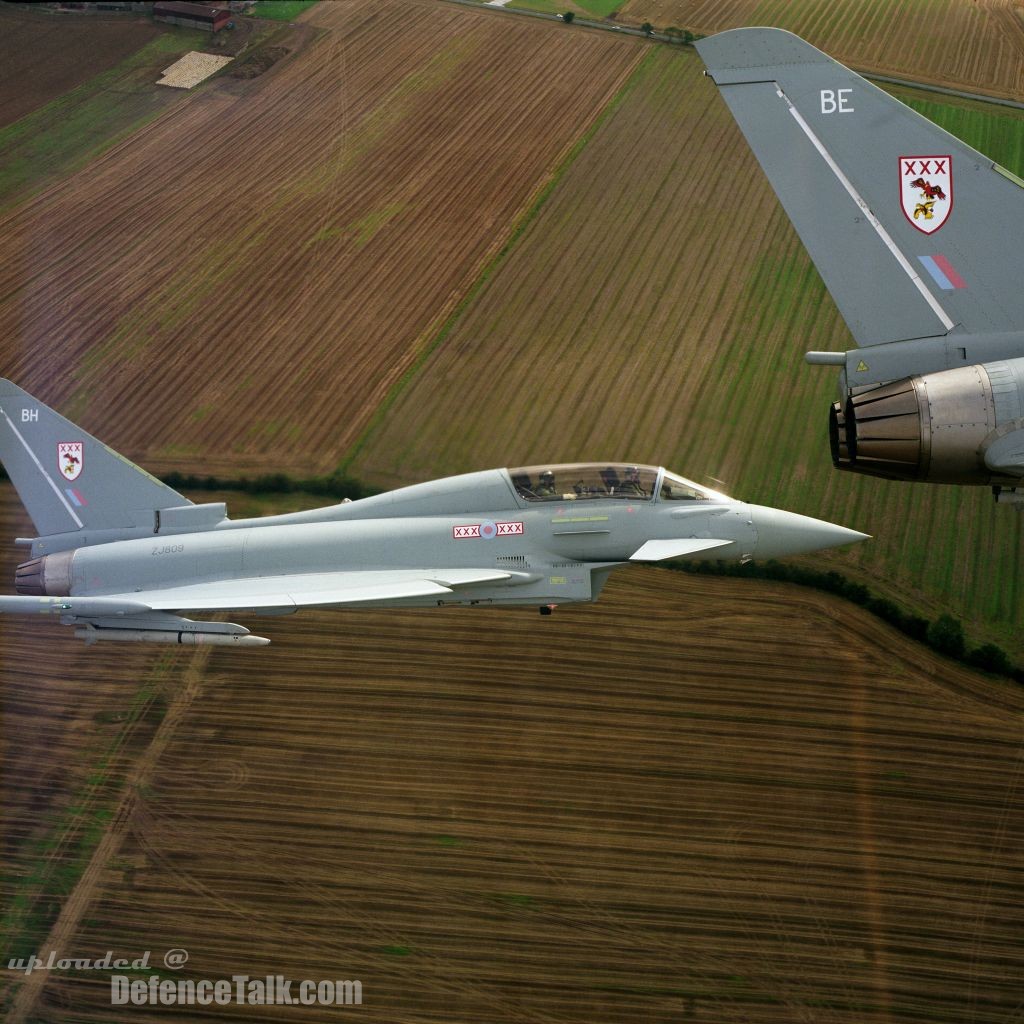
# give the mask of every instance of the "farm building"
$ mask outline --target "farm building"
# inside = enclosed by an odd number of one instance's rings
[[[155,20],[191,28],[195,28],[216,32],[223,28],[231,20],[231,13],[226,6],[212,7],[197,3],[183,2],[156,2],[153,11]]]

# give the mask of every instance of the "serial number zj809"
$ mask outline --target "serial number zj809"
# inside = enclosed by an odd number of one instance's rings
[[[152,550],[152,556],[161,555],[184,552],[184,544],[170,544],[172,545],[154,546]]]

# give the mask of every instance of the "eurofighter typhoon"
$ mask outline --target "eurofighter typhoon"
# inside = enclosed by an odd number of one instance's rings
[[[807,362],[840,366],[840,399],[830,410],[830,440],[836,468],[889,479],[991,486],[998,501],[1024,505],[1024,290],[1020,267],[1024,236],[1024,182],[795,35],[772,27],[726,31],[696,43],[699,53],[833,297],[858,347],[848,352],[808,352]]]
[[[324,508],[254,519],[230,520],[223,503],[194,504],[7,380],[0,382],[0,457],[39,535],[15,541],[31,548],[31,558],[16,569],[16,596],[0,596],[0,612],[58,617],[89,644],[100,640],[248,646],[269,643],[238,624],[186,619],[178,613],[238,611],[277,616],[305,608],[393,606],[534,605],[547,614],[556,604],[595,600],[610,572],[623,564],[692,556],[741,561],[811,552],[866,539],[864,534],[803,516],[733,500],[658,467],[612,463],[553,465],[484,471],[442,479]]]

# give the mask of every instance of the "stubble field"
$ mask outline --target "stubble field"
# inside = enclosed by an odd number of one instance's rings
[[[225,474],[283,463],[293,472],[329,469],[490,255],[500,247],[515,218],[642,54],[641,45],[595,33],[561,38],[532,23],[506,23],[486,13],[431,3],[356,3],[319,6],[304,16],[314,39],[252,82],[224,80],[190,97],[89,165],[0,219],[0,350],[7,374],[122,450],[147,457],[150,468],[195,466]]]
[[[1022,915],[1022,691],[946,664],[849,605],[803,590],[644,569],[615,576],[599,603],[557,612],[349,612],[246,621],[275,640],[257,653],[83,647],[58,625],[0,618],[4,822],[3,939],[19,955],[56,948],[79,956],[189,948],[191,978],[248,973],[363,980],[366,1015],[378,1020],[672,1020],[1007,1024],[1019,1016]],[[998,635],[1015,621],[1018,520],[976,495],[852,481],[829,470],[823,424],[832,381],[801,364],[803,348],[843,348],[846,331],[694,55],[656,50],[622,89],[643,44],[440,4],[354,2],[304,14],[294,52],[254,82],[213,82],[94,163],[0,220],[0,321],[5,372],[154,470],[323,472],[355,448],[358,475],[380,484],[548,457],[643,458],[725,481],[736,493],[889,534],[836,563],[929,610],[964,610]],[[38,972],[14,988],[5,971],[7,1020],[109,1021],[109,984],[103,976]],[[415,363],[486,264],[493,270],[426,364]],[[245,1020],[336,1019],[338,1012],[265,1008],[222,1012]],[[31,532],[6,483],[0,490],[0,537]],[[618,100],[569,164],[561,161],[615,94]],[[159,161],[171,158],[194,189],[172,192]],[[133,1010],[136,1020],[195,1019],[195,1011]],[[558,184],[532,217],[522,213],[559,166]],[[9,581],[24,552],[6,545],[0,575]],[[518,221],[523,232],[506,259],[489,264]],[[386,417],[361,432],[387,394]]]
[[[840,61],[864,70],[945,86],[959,87],[1007,98],[1024,99],[1024,9],[1017,0],[930,0],[924,3],[894,3],[889,0],[736,0],[629,0],[618,9],[617,20],[638,25],[648,20],[660,29],[674,25],[704,35],[746,26],[774,26],[795,32]]]
[[[1017,1005],[1021,918],[1021,694],[933,658],[867,616],[797,588],[703,579],[647,568],[615,576],[597,605],[562,609],[549,620],[530,612],[389,611],[307,614],[263,623],[275,645],[257,652],[177,653],[87,651],[55,627],[3,632],[7,757],[3,803],[12,822],[7,897],[36,912],[52,897],[65,909],[48,934],[23,915],[10,937],[22,947],[130,955],[188,948],[187,978],[257,975],[359,979],[371,1020],[841,1021],[1006,1023]],[[18,991],[10,1021],[108,1021],[110,984],[104,975],[35,973]],[[132,1012],[137,1020],[191,1019],[189,1012],[163,1008]],[[293,1020],[295,1007],[250,1009],[246,1019]],[[103,832],[76,865],[76,839],[99,821]],[[38,850],[53,849],[58,871],[40,871]],[[9,531],[14,498],[6,490],[0,526]],[[327,1019],[339,1011],[307,1009],[301,1019]],[[16,668],[28,658],[37,666],[31,680]]]
[[[385,485],[486,466],[622,458],[664,465],[746,499],[822,518],[876,535],[870,542],[824,556],[827,562],[930,618],[946,610],[1021,656],[1024,597],[1019,578],[1022,551],[1019,516],[994,504],[986,488],[929,487],[861,478],[832,470],[827,439],[827,410],[836,393],[833,372],[803,363],[806,349],[839,350],[856,347],[806,253],[696,54],[660,46],[631,78],[619,103],[572,165],[507,256],[460,315],[420,373],[379,415],[349,464],[355,475]],[[923,101],[918,93],[914,105],[1005,165],[1024,171],[1024,123],[1017,112]]]

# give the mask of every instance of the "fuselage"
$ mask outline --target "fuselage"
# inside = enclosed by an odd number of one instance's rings
[[[519,493],[508,470],[501,469],[431,481],[367,499],[304,512],[246,520],[226,520],[202,532],[161,531],[159,535],[78,549],[70,563],[70,592],[75,595],[120,594],[219,581],[255,579],[296,573],[419,568],[498,568],[512,573],[508,583],[463,588],[449,600],[411,599],[408,604],[469,603],[555,603],[594,599],[609,568],[626,561],[646,540],[712,536],[733,542],[716,556],[737,559],[753,557],[757,539],[750,506],[704,490],[699,498],[678,501],[658,500],[655,478],[628,495],[579,494],[571,488],[530,500]]]
[[[595,463],[491,470],[433,481],[338,505],[261,519],[229,520],[220,506],[192,506],[163,513],[149,532],[51,553],[23,567],[24,592],[85,597],[148,595],[164,590],[228,581],[244,594],[247,581],[294,580],[315,574],[400,572],[432,578],[459,570],[485,570],[483,580],[457,583],[445,596],[387,598],[387,605],[492,604],[544,605],[595,599],[611,569],[632,560],[647,561],[671,557],[679,546],[701,552],[697,557],[735,561],[800,553],[849,542],[864,536],[817,520],[732,499],[657,467]],[[199,521],[207,528],[189,530],[188,523]],[[675,542],[668,550],[653,542]],[[232,607],[246,607],[242,597]]]
[[[124,594],[199,583],[345,571],[429,568],[495,568],[511,574],[507,582],[462,588],[448,600],[410,599],[406,604],[557,603],[594,599],[610,568],[627,561],[647,540],[710,536],[730,542],[714,551],[713,557],[741,561],[755,556],[758,538],[752,506],[696,486],[659,468],[589,464],[525,470],[492,470],[415,485],[357,501],[304,512],[246,520],[223,520],[200,533],[172,526],[142,537],[88,546],[62,553],[67,562],[67,593],[78,596]],[[554,476],[551,493],[535,493],[523,484],[525,478],[538,487],[543,472]]]

